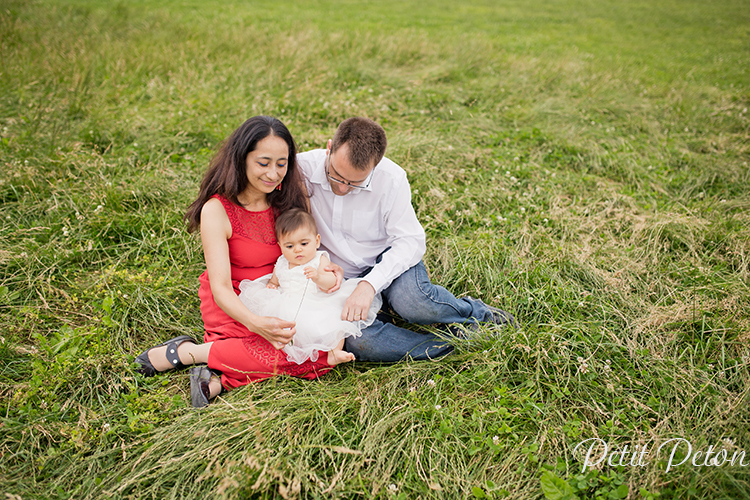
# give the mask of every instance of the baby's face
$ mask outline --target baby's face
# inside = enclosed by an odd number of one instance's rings
[[[315,234],[310,228],[303,226],[290,233],[281,235],[279,241],[282,253],[293,267],[300,265],[306,264],[313,259],[320,244],[320,235]]]

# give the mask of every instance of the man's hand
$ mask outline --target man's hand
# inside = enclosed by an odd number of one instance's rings
[[[366,281],[360,281],[354,291],[346,301],[341,317],[345,321],[353,321],[366,320],[369,310],[375,295],[375,291],[372,285]]]
[[[333,287],[327,290],[322,290],[328,293],[333,293],[339,289],[343,281],[344,275],[343,268],[340,266],[331,262],[329,265],[324,268],[325,271],[330,272],[334,274],[336,278],[336,282]]]

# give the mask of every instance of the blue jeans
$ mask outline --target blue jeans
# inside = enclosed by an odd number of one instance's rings
[[[468,297],[459,299],[446,289],[431,283],[423,262],[421,261],[397,278],[382,293],[383,298],[400,317],[410,323],[423,324],[480,322],[492,319],[492,313],[486,305],[479,300]],[[359,338],[348,337],[345,342],[345,350],[354,353],[358,361],[397,362],[408,356],[416,360],[430,359],[442,356],[452,352],[453,348],[446,340],[432,333],[418,332],[402,328],[390,323],[381,321],[379,317],[372,325],[363,330]]]

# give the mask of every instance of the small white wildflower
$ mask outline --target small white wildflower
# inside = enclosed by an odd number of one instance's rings
[[[649,165],[648,168],[648,170],[652,170],[653,168],[653,166]]]
[[[413,386],[409,388],[409,392],[414,392],[416,391],[416,387]]]
[[[436,384],[434,380],[432,379],[430,379],[426,382],[428,386],[434,387]]]
[[[394,492],[398,491],[398,487],[394,484],[390,484],[388,488],[390,490],[388,491]]]
[[[30,164],[29,163],[28,160],[25,160],[24,163],[26,165]]]
[[[543,223],[547,224],[549,222],[547,218],[544,218],[543,221]]]
[[[578,307],[582,307],[584,306],[584,302],[579,302],[578,305]]]
[[[689,128],[687,127],[685,127],[684,131],[687,132],[689,132]]]
[[[587,373],[588,369],[588,365],[584,363],[579,367],[579,371],[584,374]]]
[[[723,440],[724,444],[731,448],[734,447],[735,443],[735,440],[732,438],[724,438]]]
[[[440,405],[435,405],[435,409],[438,410],[439,410],[443,407]]]
[[[506,170],[505,174],[506,176],[510,176],[511,175],[510,171],[508,171]]]
[[[579,356],[578,358],[577,356],[577,360],[579,363],[583,363],[584,362],[584,358],[583,358]]]
[[[25,252],[21,252],[20,257],[23,258],[27,258],[28,256],[29,255]]]
[[[105,433],[109,432],[111,427],[109,423],[104,423],[102,427],[102,431]]]
[[[154,232],[153,231],[150,235],[151,238],[155,238],[156,236]]]
[[[519,157],[515,156],[517,157],[514,157],[514,161],[519,161],[520,160]]]
[[[134,147],[138,147],[138,143],[134,143],[133,145]]]
[[[500,441],[499,437],[496,434],[494,437],[493,435],[492,441],[495,446],[498,446]]]
[[[525,213],[526,210],[525,207],[521,207],[520,210],[521,213]]]
[[[528,297],[528,302],[532,302],[534,300],[533,297]]]
[[[517,182],[518,179],[513,176],[511,176],[510,179],[511,182],[513,183]]]
[[[62,231],[64,237],[68,237],[69,235],[68,229],[65,226],[64,228],[63,226]]]
[[[721,201],[720,199],[720,203],[726,203],[727,200],[726,199],[722,199]]]

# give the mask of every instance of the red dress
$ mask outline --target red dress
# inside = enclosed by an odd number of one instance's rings
[[[228,390],[255,381],[282,374],[313,380],[331,369],[326,356],[321,356],[317,362],[307,361],[301,365],[288,361],[284,351],[276,349],[266,340],[229,316],[215,303],[206,270],[200,277],[199,295],[201,303],[201,312],[205,327],[204,342],[213,342],[208,359],[208,367],[222,372],[222,385]],[[239,295],[239,283],[244,279],[254,280],[273,271],[274,264],[281,254],[274,232],[274,214],[272,208],[259,212],[249,211],[218,195],[213,195],[222,203],[231,223],[232,234],[228,241],[232,283],[235,293]]]

